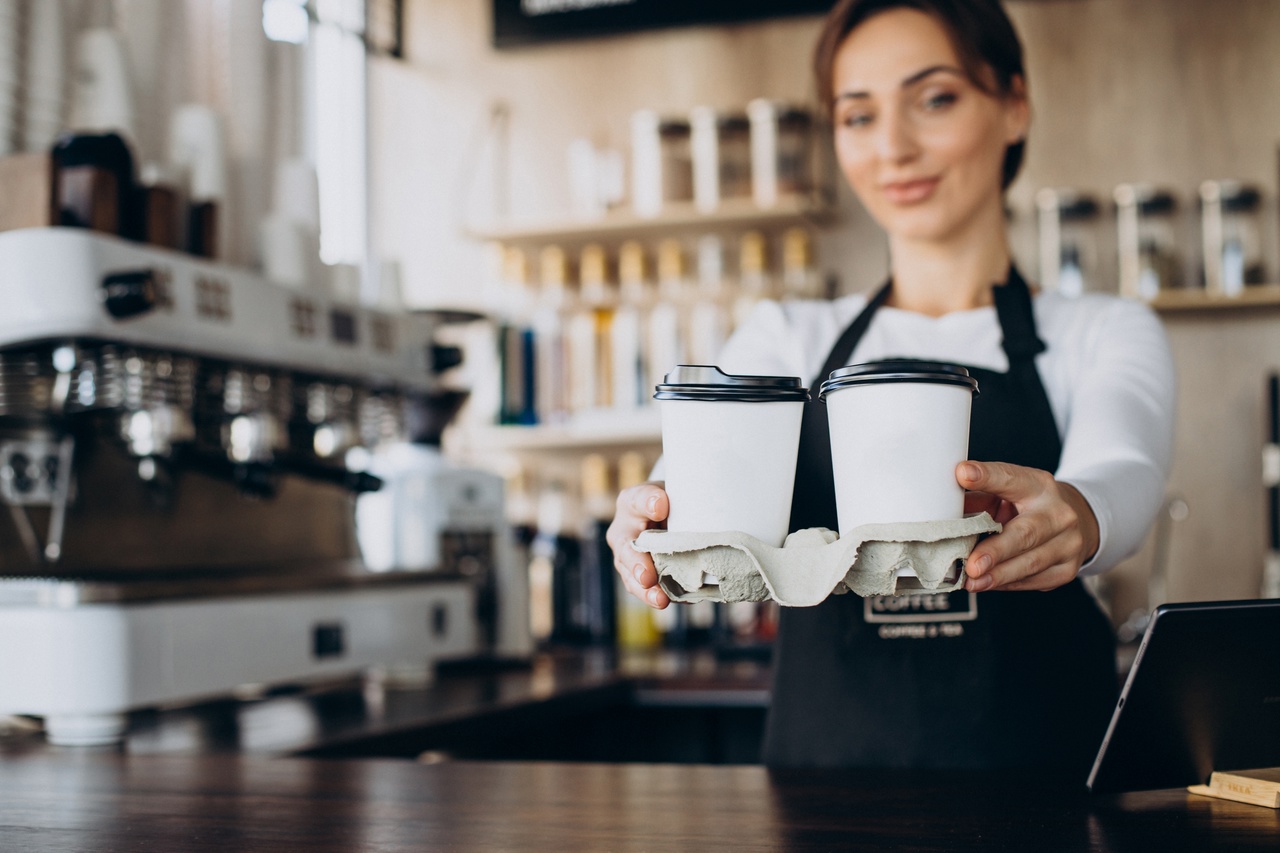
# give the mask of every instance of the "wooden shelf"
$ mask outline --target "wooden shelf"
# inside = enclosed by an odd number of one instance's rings
[[[1172,290],[1160,293],[1150,304],[1155,311],[1171,313],[1178,312],[1211,311],[1269,307],[1280,308],[1280,284],[1248,285],[1242,293],[1236,296],[1227,296],[1212,294],[1200,289]]]
[[[656,409],[645,409],[635,412],[617,412],[607,411],[586,413],[565,424],[526,426],[497,426],[473,427],[457,437],[462,449],[472,454],[480,452],[581,451],[636,448],[655,448],[661,445],[660,415]]]
[[[647,218],[627,212],[612,213],[600,219],[534,223],[513,223],[501,226],[468,228],[465,233],[474,239],[512,244],[578,243],[592,241],[651,238],[691,231],[710,231],[752,228],[775,228],[806,223],[823,223],[835,218],[835,208],[806,196],[780,198],[775,207],[759,208],[750,199],[725,201],[715,213],[701,213],[690,204],[673,207],[657,217]]]

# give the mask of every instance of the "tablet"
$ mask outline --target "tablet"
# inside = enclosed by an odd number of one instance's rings
[[[1177,787],[1207,782],[1213,770],[1227,771],[1280,766],[1280,599],[1161,605],[1153,614],[1088,779],[1089,790],[1099,793]]]

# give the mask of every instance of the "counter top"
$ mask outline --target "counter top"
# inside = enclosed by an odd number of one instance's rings
[[[1280,815],[1274,810],[1202,798],[1176,790],[1092,799],[1005,776],[813,771],[770,772],[762,768],[624,764],[454,762],[426,765],[405,760],[371,759],[337,761],[224,755],[170,756],[63,750],[9,751],[0,762],[0,849],[17,851],[246,851],[533,850],[811,850],[856,849],[910,851],[1272,851],[1280,848]]]
[[[625,655],[606,650],[568,650],[537,655],[529,664],[494,668],[446,668],[428,684],[377,677],[306,686],[179,707],[139,711],[130,715],[129,733],[122,750],[131,754],[195,754],[230,752],[243,755],[333,757],[412,757],[423,751],[492,735],[495,730],[510,734],[547,728],[562,720],[628,707],[767,707],[769,666],[752,660],[722,661],[709,651],[660,651]],[[46,749],[41,735],[0,737],[0,755],[8,744]]]

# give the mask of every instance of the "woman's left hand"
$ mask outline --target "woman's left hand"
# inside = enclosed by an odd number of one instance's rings
[[[1072,486],[1057,481],[1047,471],[1002,463],[965,461],[956,467],[957,482],[966,489],[965,512],[988,511],[1004,530],[979,542],[966,563],[966,590],[977,592],[991,590],[1052,590],[1073,580],[1084,562],[1093,556],[1099,545],[1098,522],[1084,497]]]

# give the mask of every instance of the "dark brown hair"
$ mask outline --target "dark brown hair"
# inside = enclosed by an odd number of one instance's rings
[[[898,8],[914,9],[930,15],[940,22],[948,34],[963,68],[974,85],[991,95],[1008,97],[1013,91],[1015,79],[1025,77],[1021,43],[1013,26],[999,0],[840,0],[826,18],[815,49],[814,66],[820,101],[824,110],[831,111],[834,101],[834,66],[837,53],[847,36],[861,24],[876,14]],[[1025,152],[1025,140],[1008,145],[1003,162],[1002,187],[1007,188],[1018,174]]]

